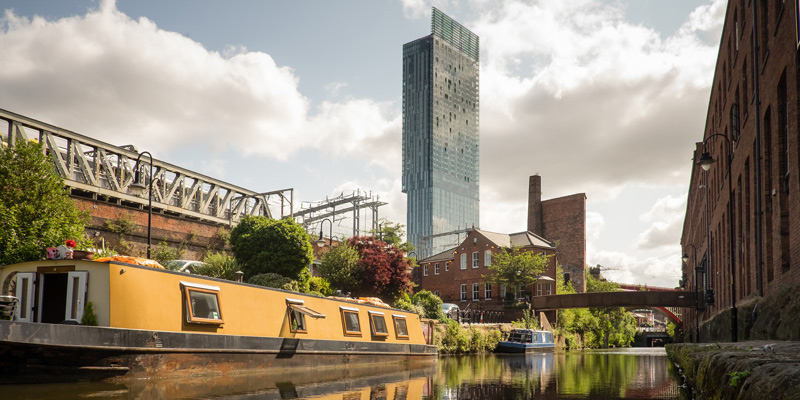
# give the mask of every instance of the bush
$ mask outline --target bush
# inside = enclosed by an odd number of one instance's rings
[[[237,278],[236,272],[240,270],[240,266],[234,258],[226,253],[222,252],[214,252],[206,255],[203,260],[204,265],[198,265],[194,267],[194,273],[200,275],[201,275],[235,281]]]
[[[487,331],[474,326],[467,328],[463,327],[454,320],[446,319],[445,322],[446,327],[439,333],[442,341],[438,343],[440,352],[444,354],[453,354],[476,353],[489,352],[493,351],[503,336],[499,329],[491,328]]]
[[[284,289],[284,286],[291,285],[294,281],[291,279],[275,273],[262,273],[254,276],[248,279],[248,283],[256,285],[274,288]]]

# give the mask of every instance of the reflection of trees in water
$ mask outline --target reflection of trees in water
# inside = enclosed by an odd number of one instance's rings
[[[663,352],[655,353],[649,350],[608,351],[521,355],[497,355],[440,357],[437,377],[433,378],[432,399],[513,399],[575,397],[590,398],[677,398],[677,382],[671,366]]]

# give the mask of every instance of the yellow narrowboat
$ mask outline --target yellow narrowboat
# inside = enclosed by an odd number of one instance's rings
[[[176,374],[231,374],[300,368],[340,367],[344,365],[396,362],[405,365],[424,366],[437,360],[437,348],[431,344],[432,321],[423,320],[416,314],[371,302],[321,297],[114,261],[48,260],[0,266],[3,301],[8,319],[0,321],[0,383],[45,382],[158,377]]]

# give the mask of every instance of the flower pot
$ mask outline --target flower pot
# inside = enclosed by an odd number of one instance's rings
[[[89,260],[89,261],[93,260],[94,254],[94,252],[78,250],[73,250],[72,258],[74,259],[83,260]]]

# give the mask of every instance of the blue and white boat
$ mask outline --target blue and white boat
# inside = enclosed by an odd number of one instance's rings
[[[554,351],[554,341],[552,332],[542,330],[524,329],[513,329],[508,335],[505,340],[499,342],[495,350],[496,353],[517,353],[540,352],[550,352]]]

